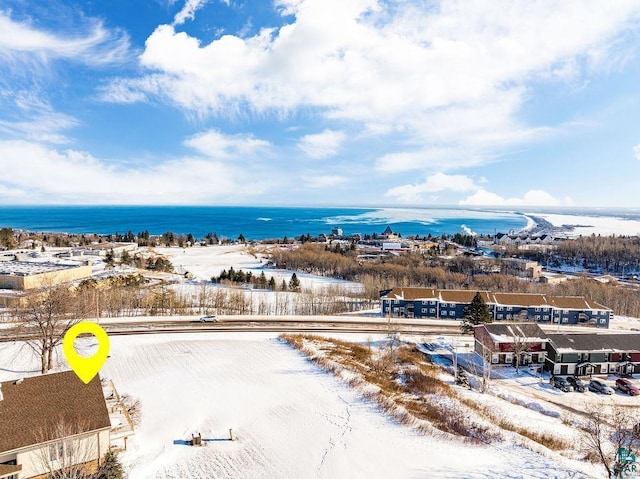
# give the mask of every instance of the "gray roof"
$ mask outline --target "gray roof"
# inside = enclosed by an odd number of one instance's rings
[[[640,351],[640,334],[636,333],[612,333],[608,334],[578,333],[556,333],[554,334],[547,334],[550,344],[557,350],[561,349],[565,350],[584,351]]]
[[[515,336],[529,338],[544,338],[548,335],[541,329],[537,323],[529,322],[525,323],[501,322],[499,323],[490,323],[478,326],[477,327],[484,326],[489,334],[493,336],[502,336],[511,337]]]

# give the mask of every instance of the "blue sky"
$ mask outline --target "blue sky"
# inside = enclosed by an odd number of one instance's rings
[[[429,1],[321,0],[136,0],[40,2],[5,0],[0,4],[0,202],[4,204],[205,204],[560,206],[603,206],[640,207],[640,1],[553,0],[497,2],[490,0]]]

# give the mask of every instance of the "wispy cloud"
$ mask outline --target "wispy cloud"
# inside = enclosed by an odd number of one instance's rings
[[[184,144],[189,147],[193,148],[208,157],[218,159],[228,159],[234,157],[242,160],[245,155],[250,155],[259,150],[265,150],[271,146],[269,142],[263,140],[257,139],[251,135],[226,135],[216,130],[210,130],[195,135],[186,140]]]
[[[181,10],[175,15],[173,25],[179,25],[183,24],[187,20],[194,20],[196,11],[205,5],[210,0],[186,0],[185,4]]]
[[[333,188],[345,185],[349,182],[348,178],[338,175],[320,175],[316,176],[310,176],[305,179],[305,186],[309,188]]]
[[[633,147],[633,152],[636,159],[640,161],[640,144],[637,145]]]
[[[298,143],[298,148],[302,150],[308,157],[316,159],[326,158],[335,155],[346,139],[346,134],[340,131],[329,130],[327,129],[320,133],[306,135],[301,138]]]
[[[13,20],[9,12],[0,11],[0,56],[6,61],[10,60],[16,63],[27,62],[45,64],[50,60],[61,59],[70,60],[92,65],[106,64],[121,61],[128,56],[130,45],[129,36],[121,30],[106,29],[101,22],[95,20],[88,22],[80,33],[68,34],[57,31],[48,31],[37,27],[28,22]]]

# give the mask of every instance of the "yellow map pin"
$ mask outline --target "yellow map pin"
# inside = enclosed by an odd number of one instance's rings
[[[64,336],[63,343],[63,352],[69,364],[78,377],[87,385],[99,371],[102,367],[108,355],[110,346],[108,336],[104,329],[98,324],[90,322],[80,322],[71,327]],[[98,342],[98,351],[91,357],[83,357],[76,352],[74,345],[75,340],[79,335],[84,333],[88,333],[93,335]]]

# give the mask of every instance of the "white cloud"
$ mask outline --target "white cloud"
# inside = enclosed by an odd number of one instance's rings
[[[186,0],[185,4],[180,12],[177,13],[174,18],[174,25],[178,25],[183,24],[187,20],[193,20],[195,17],[195,12],[200,8],[206,4],[208,0]]]
[[[332,188],[341,186],[345,185],[349,180],[345,177],[337,175],[321,175],[319,176],[313,176],[306,178],[305,182],[305,186],[309,188]]]
[[[38,28],[28,22],[14,21],[8,12],[0,10],[0,58],[18,63],[28,62],[43,65],[48,61],[54,59],[65,59],[77,61],[87,64],[96,65],[122,61],[127,56],[130,44],[128,36],[121,31],[106,29],[100,21],[90,21],[82,27],[85,31],[78,35],[66,34],[59,31],[51,32]]]
[[[404,203],[417,203],[421,202],[425,193],[434,193],[446,191],[461,192],[465,192],[478,190],[479,188],[471,178],[463,175],[449,175],[441,173],[437,173],[427,177],[425,182],[419,184],[405,185],[392,188],[385,193],[385,196],[394,198],[398,201]]]
[[[226,135],[216,130],[210,130],[191,137],[184,142],[185,146],[191,147],[210,158],[219,159],[226,159],[236,157],[239,159],[246,155],[250,155],[259,150],[265,149],[270,146],[269,142],[255,138],[251,135]]]
[[[494,193],[488,191],[484,189],[480,189],[470,196],[465,199],[460,201],[460,205],[471,206],[563,206],[567,206],[573,204],[570,198],[559,200],[543,190],[531,190],[525,193],[522,198],[512,197],[514,198],[504,198]]]
[[[347,137],[342,131],[324,130],[323,132],[316,134],[311,134],[303,136],[298,143],[298,148],[305,152],[308,157],[316,159],[325,158],[335,155]]]
[[[268,179],[261,173],[258,180],[247,181],[243,169],[212,159],[200,157],[184,157],[148,164],[133,166],[98,159],[86,153],[72,150],[60,151],[47,148],[41,145],[22,141],[0,141],[0,170],[4,172],[0,178],[0,196],[9,199],[13,202],[38,204],[56,202],[62,203],[143,204],[200,204],[214,201],[230,203],[263,193],[267,187]]]
[[[636,159],[640,161],[640,144],[633,147],[633,152]]]
[[[434,155],[457,167],[482,164],[493,159],[506,148],[543,137],[553,131],[550,127],[533,128],[517,118],[534,81],[580,83],[591,70],[606,69],[610,58],[618,65],[625,46],[615,40],[637,24],[640,5],[633,1],[620,2],[545,0],[538,2],[453,1],[430,5],[399,2],[391,4],[371,0],[278,0],[275,7],[284,15],[294,16],[290,24],[277,28],[266,28],[248,39],[228,34],[207,44],[166,24],[158,27],[147,40],[140,64],[151,72],[147,77],[121,80],[113,86],[121,92],[105,98],[138,98],[149,95],[161,97],[187,111],[201,115],[235,115],[240,111],[261,114],[265,112],[286,113],[302,108],[329,119],[352,122],[366,131],[381,134],[402,132],[404,143],[390,145],[387,151],[395,152],[405,170],[429,168]],[[184,10],[202,3],[188,0]],[[387,157],[376,164],[384,171]],[[138,94],[126,95],[123,88]]]

